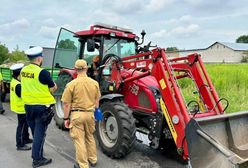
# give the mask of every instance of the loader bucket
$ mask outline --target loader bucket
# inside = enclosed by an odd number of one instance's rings
[[[225,114],[202,118],[195,119],[191,119],[186,128],[186,138],[188,146],[189,155],[190,163],[193,168],[244,168],[248,167],[248,112],[236,112],[238,113]]]

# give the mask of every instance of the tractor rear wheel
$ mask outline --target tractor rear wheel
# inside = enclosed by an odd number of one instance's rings
[[[112,158],[120,158],[124,157],[129,153],[130,153],[133,147],[136,140],[136,131],[135,120],[132,114],[132,110],[129,109],[128,106],[121,101],[112,101],[110,102],[104,102],[100,107],[103,113],[103,120],[98,122],[97,122],[96,126],[97,136],[99,143],[100,146],[103,152],[107,155]]]

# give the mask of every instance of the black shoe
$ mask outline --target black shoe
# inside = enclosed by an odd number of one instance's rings
[[[17,147],[17,150],[31,150],[31,147],[30,147],[26,145],[25,145],[21,147]]]
[[[0,113],[0,114],[4,114],[5,110],[1,110]]]
[[[24,144],[29,144],[33,142],[33,140],[31,139],[27,139],[29,140],[24,140]]]
[[[89,161],[90,166],[92,167],[96,167],[97,163],[92,163]]]
[[[40,159],[42,160],[34,160],[32,164],[33,168],[37,168],[38,167],[50,164],[52,161],[52,159],[48,158],[49,159],[45,158]]]

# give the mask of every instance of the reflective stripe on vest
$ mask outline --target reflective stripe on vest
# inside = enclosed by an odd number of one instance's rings
[[[22,98],[24,102],[24,104],[31,105],[48,105],[56,103],[54,98],[50,92],[48,86],[41,83],[40,83],[39,79],[39,75],[42,70],[43,69],[38,66],[33,64],[29,64],[29,65],[24,67],[21,72],[21,80],[22,94]]]
[[[10,107],[11,111],[15,112],[19,114],[25,114],[24,104],[22,99],[16,95],[16,85],[20,84],[21,83],[17,80],[13,78],[12,79],[10,85]]]

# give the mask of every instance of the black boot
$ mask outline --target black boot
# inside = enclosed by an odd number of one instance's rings
[[[45,158],[43,158],[39,160],[33,160],[33,165],[32,163],[33,168],[35,168],[46,165],[50,164],[52,161],[52,159],[48,158],[49,159]]]
[[[0,114],[4,114],[5,110],[4,109],[0,111]]]
[[[17,147],[17,150],[31,150],[31,147],[27,146],[28,145],[23,145],[25,146]]]
[[[24,140],[24,144],[29,144],[33,142],[33,140],[31,139],[26,139],[28,140]]]

